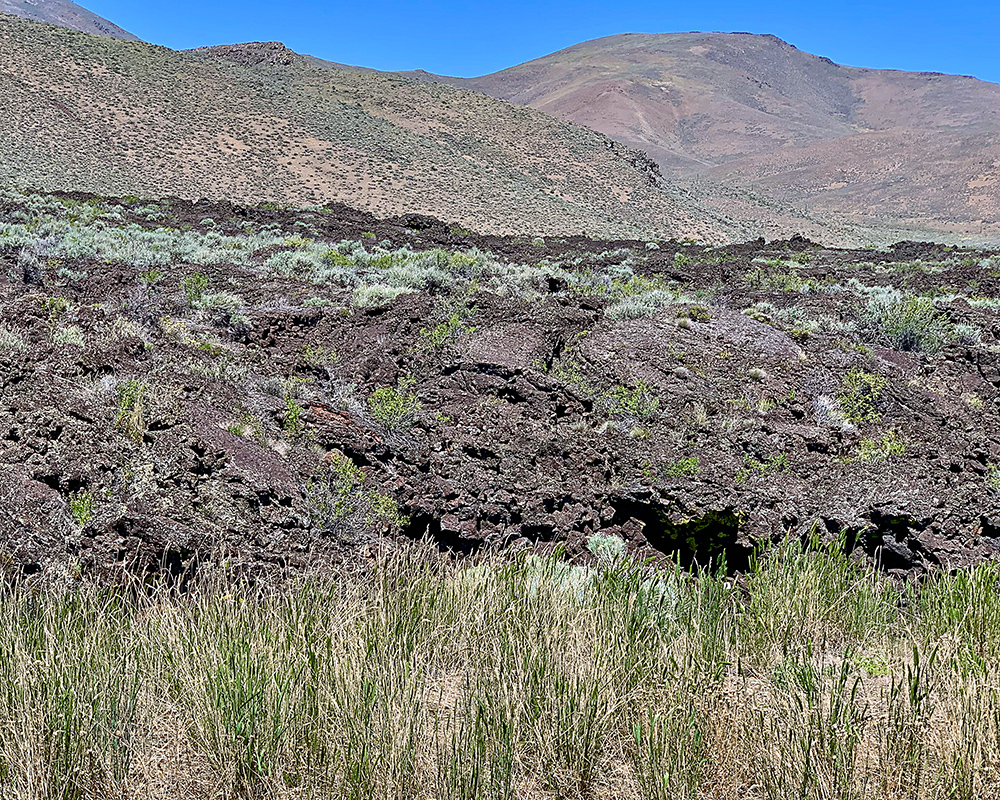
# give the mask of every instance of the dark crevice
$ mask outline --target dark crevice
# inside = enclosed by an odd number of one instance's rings
[[[614,503],[615,513],[612,524],[622,525],[636,519],[642,526],[642,532],[651,547],[675,560],[684,568],[724,569],[727,575],[748,572],[754,549],[739,541],[739,518],[734,510],[709,511],[684,523],[674,523],[667,516],[664,509],[656,503],[624,499]]]
[[[415,513],[402,531],[403,535],[414,540],[420,540],[427,538],[434,542],[440,552],[453,552],[465,555],[471,555],[478,551],[482,545],[482,541],[478,539],[468,539],[455,532],[443,531],[440,519],[427,513]]]

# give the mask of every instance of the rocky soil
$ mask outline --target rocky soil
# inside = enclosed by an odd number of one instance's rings
[[[561,547],[582,560],[602,537],[620,536],[632,552],[744,568],[755,546],[790,535],[833,539],[897,574],[997,557],[1000,539],[1000,255],[905,242],[884,251],[823,249],[802,238],[714,249],[684,243],[483,237],[418,215],[382,221],[342,206],[299,212],[206,203],[8,194],[0,203],[0,557],[8,571],[60,575],[181,572],[212,556],[249,570],[305,569],[366,556],[405,537],[432,537],[441,547],[468,554],[488,547]],[[137,230],[159,238],[143,251]]]

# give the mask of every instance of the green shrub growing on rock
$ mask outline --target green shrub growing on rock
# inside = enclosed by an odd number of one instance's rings
[[[933,300],[925,297],[905,298],[897,290],[878,292],[870,299],[863,316],[868,328],[876,337],[895,349],[902,351],[936,352],[949,341],[951,334],[951,322],[947,316],[938,312]]]
[[[374,419],[378,422],[389,432],[400,430],[412,423],[421,405],[415,394],[410,391],[415,384],[415,379],[411,376],[398,379],[397,387],[380,387],[371,394],[368,401],[369,408]]]
[[[884,376],[853,369],[843,380],[841,391],[837,396],[839,408],[845,418],[852,423],[858,424],[879,422],[880,416],[878,405],[887,381]]]

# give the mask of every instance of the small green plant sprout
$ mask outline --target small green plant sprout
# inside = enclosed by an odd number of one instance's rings
[[[360,234],[361,238],[366,239],[372,239],[372,240],[377,238],[375,233],[370,231],[365,231]]]
[[[77,525],[83,527],[92,519],[94,510],[94,497],[93,492],[82,489],[70,495],[69,500],[70,511]]]
[[[389,432],[400,430],[412,424],[416,414],[422,406],[415,393],[411,391],[417,381],[411,376],[400,377],[397,383],[397,387],[381,387],[377,389],[369,396],[368,403],[370,411],[374,419],[378,422]]]
[[[121,383],[118,387],[119,402],[115,424],[128,438],[137,444],[141,443],[145,430],[144,408],[147,385],[140,381],[132,379]]]
[[[251,438],[263,445],[266,443],[263,425],[260,419],[249,412],[244,412],[237,421],[233,421],[225,426],[226,430],[233,435],[241,437]]]
[[[864,463],[882,463],[905,454],[906,445],[895,430],[890,430],[881,437],[877,439],[865,437],[858,443],[856,456],[854,461]]]
[[[707,323],[712,319],[711,313],[707,307],[702,305],[690,305],[677,310],[675,317],[679,319],[687,319],[694,322]]]
[[[640,419],[653,417],[659,409],[660,402],[650,387],[643,382],[639,382],[635,387],[631,388],[622,385],[614,386],[606,396],[610,409],[610,414]]]
[[[756,381],[762,382],[766,380],[768,376],[766,371],[760,368],[752,368],[747,373],[750,378]]]
[[[151,286],[160,282],[164,275],[160,270],[154,268],[140,274],[140,281],[147,286]]]
[[[335,365],[340,362],[340,357],[332,348],[317,344],[306,344],[303,348],[302,353],[303,359],[309,366],[318,369],[322,369]]]
[[[366,522],[370,525],[385,523],[397,530],[407,524],[408,518],[401,512],[398,502],[390,496],[382,493],[372,492],[365,495],[367,509]]]
[[[461,313],[456,311],[445,321],[431,328],[424,328],[420,329],[420,335],[425,341],[428,347],[439,351],[447,343],[464,333],[471,333],[475,331],[475,327],[466,326],[463,322]],[[471,313],[476,310],[472,308]]]
[[[619,536],[612,534],[606,534],[596,533],[588,538],[586,545],[587,549],[595,558],[600,565],[607,568],[613,567],[621,561],[626,551],[626,542]]]
[[[843,380],[841,390],[837,396],[838,406],[845,419],[855,424],[877,423],[881,417],[878,408],[887,380],[884,376],[855,369],[848,373]]]
[[[207,289],[209,284],[208,278],[203,274],[196,272],[182,278],[180,285],[185,293],[189,306],[196,307],[201,300]]]
[[[700,468],[699,458],[693,457],[683,458],[665,466],[662,471],[665,477],[672,478],[680,478],[699,474]]]
[[[298,390],[302,383],[301,379],[290,378],[284,382],[283,396],[286,412],[282,424],[283,429],[289,439],[297,439],[304,433],[304,427],[302,417],[304,410],[297,400]]]
[[[985,475],[987,488],[996,493],[1000,493],[1000,466],[996,465],[991,465],[987,470]]]
[[[787,454],[782,452],[765,461],[748,455],[744,456],[744,465],[737,473],[734,479],[737,484],[744,484],[752,477],[788,472],[789,466]]]
[[[69,302],[67,298],[59,296],[47,297],[42,301],[44,308],[48,311],[50,322],[57,320],[60,316],[68,311],[69,307]]]

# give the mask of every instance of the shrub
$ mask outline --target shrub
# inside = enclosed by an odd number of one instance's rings
[[[789,470],[788,458],[786,453],[780,453],[765,461],[748,455],[744,456],[744,466],[736,474],[734,479],[737,484],[742,484],[752,477],[785,472]]]
[[[933,300],[924,297],[914,298],[904,298],[897,290],[878,292],[870,299],[862,318],[873,335],[899,351],[922,351],[932,353],[938,351],[948,340],[951,334],[951,323],[946,315],[938,313]]]
[[[197,307],[207,289],[209,281],[207,277],[200,273],[196,272],[182,278],[180,283],[181,287],[185,293],[188,303],[193,307]]]
[[[466,326],[463,321],[461,312],[456,311],[444,322],[440,323],[432,328],[424,328],[420,329],[420,335],[426,342],[429,347],[438,350],[442,348],[447,342],[465,333],[471,333],[475,331],[475,327]],[[474,313],[476,309],[471,309],[468,313]]]
[[[415,379],[411,376],[398,379],[397,387],[380,387],[371,394],[368,400],[368,404],[373,417],[389,432],[399,430],[412,424],[416,414],[420,410],[421,405],[416,395],[410,391],[415,384]]]
[[[93,518],[94,502],[94,497],[91,491],[80,490],[70,496],[69,503],[71,514],[78,525],[84,526]]]
[[[136,443],[140,443],[145,432],[144,408],[147,384],[133,379],[120,384],[118,388],[119,401],[115,425],[124,432],[126,436]]]
[[[72,326],[57,328],[53,334],[53,342],[57,345],[81,347],[85,347],[85,341],[81,329],[77,326]]]
[[[588,538],[586,544],[588,550],[597,560],[601,564],[609,567],[614,565],[621,560],[626,550],[626,542],[618,535],[596,533]]]
[[[877,407],[888,379],[883,376],[858,370],[853,370],[843,378],[842,388],[837,398],[839,407],[845,419],[856,424],[879,422],[880,415]]]
[[[890,430],[879,439],[865,437],[859,442],[855,461],[866,463],[883,463],[895,457],[902,456],[906,450],[906,445],[895,430]]]
[[[698,474],[700,470],[699,458],[695,457],[687,457],[679,460],[663,468],[664,475],[668,477],[679,478]]]
[[[992,465],[987,469],[986,476],[986,484],[992,491],[1000,493],[1000,466]]]
[[[618,415],[635,418],[648,418],[653,416],[659,408],[660,403],[658,398],[654,395],[652,389],[643,382],[639,382],[635,387],[631,388],[621,385],[613,387],[606,397],[609,404],[609,410],[612,415]]]
[[[311,520],[313,526],[323,531],[330,532],[338,528],[357,511],[360,490],[366,476],[349,457],[338,451],[332,451],[327,455],[319,472],[306,486],[305,497]]]
[[[0,352],[6,351],[11,352],[23,351],[27,349],[27,344],[21,334],[14,330],[0,326]]]

